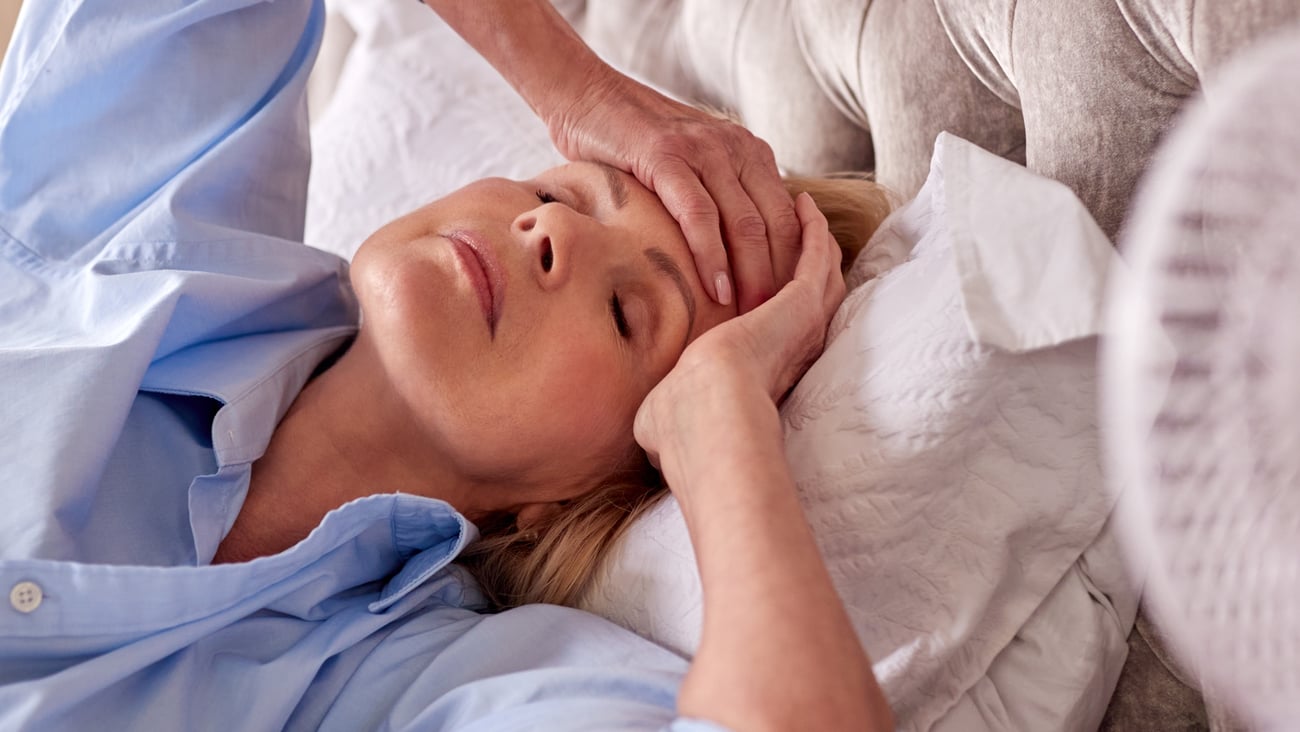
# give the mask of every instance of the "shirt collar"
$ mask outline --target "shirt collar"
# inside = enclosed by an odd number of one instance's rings
[[[393,542],[398,551],[413,553],[400,570],[388,581],[378,599],[368,607],[373,612],[383,612],[423,583],[445,568],[464,548],[478,538],[477,528],[445,501],[398,494],[392,517]]]

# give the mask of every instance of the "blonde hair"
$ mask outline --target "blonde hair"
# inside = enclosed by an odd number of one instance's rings
[[[534,602],[575,606],[598,571],[601,559],[633,522],[667,494],[666,485],[638,448],[628,465],[606,480],[603,485],[569,502],[547,516],[520,527],[512,516],[502,515],[479,522],[480,538],[463,552],[458,561],[472,573],[498,610]],[[822,178],[787,177],[784,184],[793,197],[806,190],[826,216],[831,233],[843,252],[843,268],[846,272],[894,203],[888,192],[863,174],[841,174]]]
[[[827,219],[829,230],[842,252],[842,270],[847,272],[881,223],[896,205],[895,197],[884,187],[874,182],[869,173],[838,173],[820,177],[786,176],[783,182],[792,197],[804,191],[810,195]]]

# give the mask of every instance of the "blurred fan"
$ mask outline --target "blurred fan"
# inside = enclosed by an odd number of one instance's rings
[[[1294,728],[1300,715],[1300,33],[1290,32],[1246,54],[1221,74],[1167,142],[1143,187],[1122,251],[1132,270],[1113,283],[1109,315],[1111,338],[1103,360],[1106,436],[1115,483],[1126,488],[1127,544],[1147,567],[1146,608],[1173,639],[1176,652],[1202,678],[1207,695],[1226,701],[1239,715],[1267,728]]]

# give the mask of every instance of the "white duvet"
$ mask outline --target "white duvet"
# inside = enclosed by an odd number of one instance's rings
[[[1137,603],[1107,523],[1114,501],[1103,490],[1097,441],[1095,357],[1099,304],[1111,247],[1068,190],[946,135],[938,140],[931,177],[919,197],[891,218],[853,270],[855,280],[878,275],[853,291],[833,322],[828,349],[783,406],[789,459],[828,564],[903,729],[1089,729],[1097,726],[1120,671]],[[307,222],[307,242],[347,257],[381,223],[485,174],[527,177],[557,161],[542,127],[489,68],[420,5],[340,0],[332,4],[331,35],[352,45],[325,49],[332,62],[314,87],[318,102],[333,93],[312,124],[315,153]],[[700,623],[700,591],[686,531],[674,503],[666,500],[620,541],[584,606],[687,655],[696,647]]]

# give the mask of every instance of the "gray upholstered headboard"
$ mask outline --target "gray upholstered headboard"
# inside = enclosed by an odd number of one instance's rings
[[[934,138],[944,129],[1071,186],[1111,237],[1118,231],[1139,178],[1156,145],[1186,100],[1208,83],[1225,60],[1245,46],[1300,18],[1300,3],[1295,0],[933,0],[579,0],[561,0],[591,43],[605,58],[684,97],[737,112],[750,128],[770,142],[784,168],[801,174],[874,167],[881,182],[909,198],[925,179]]]

